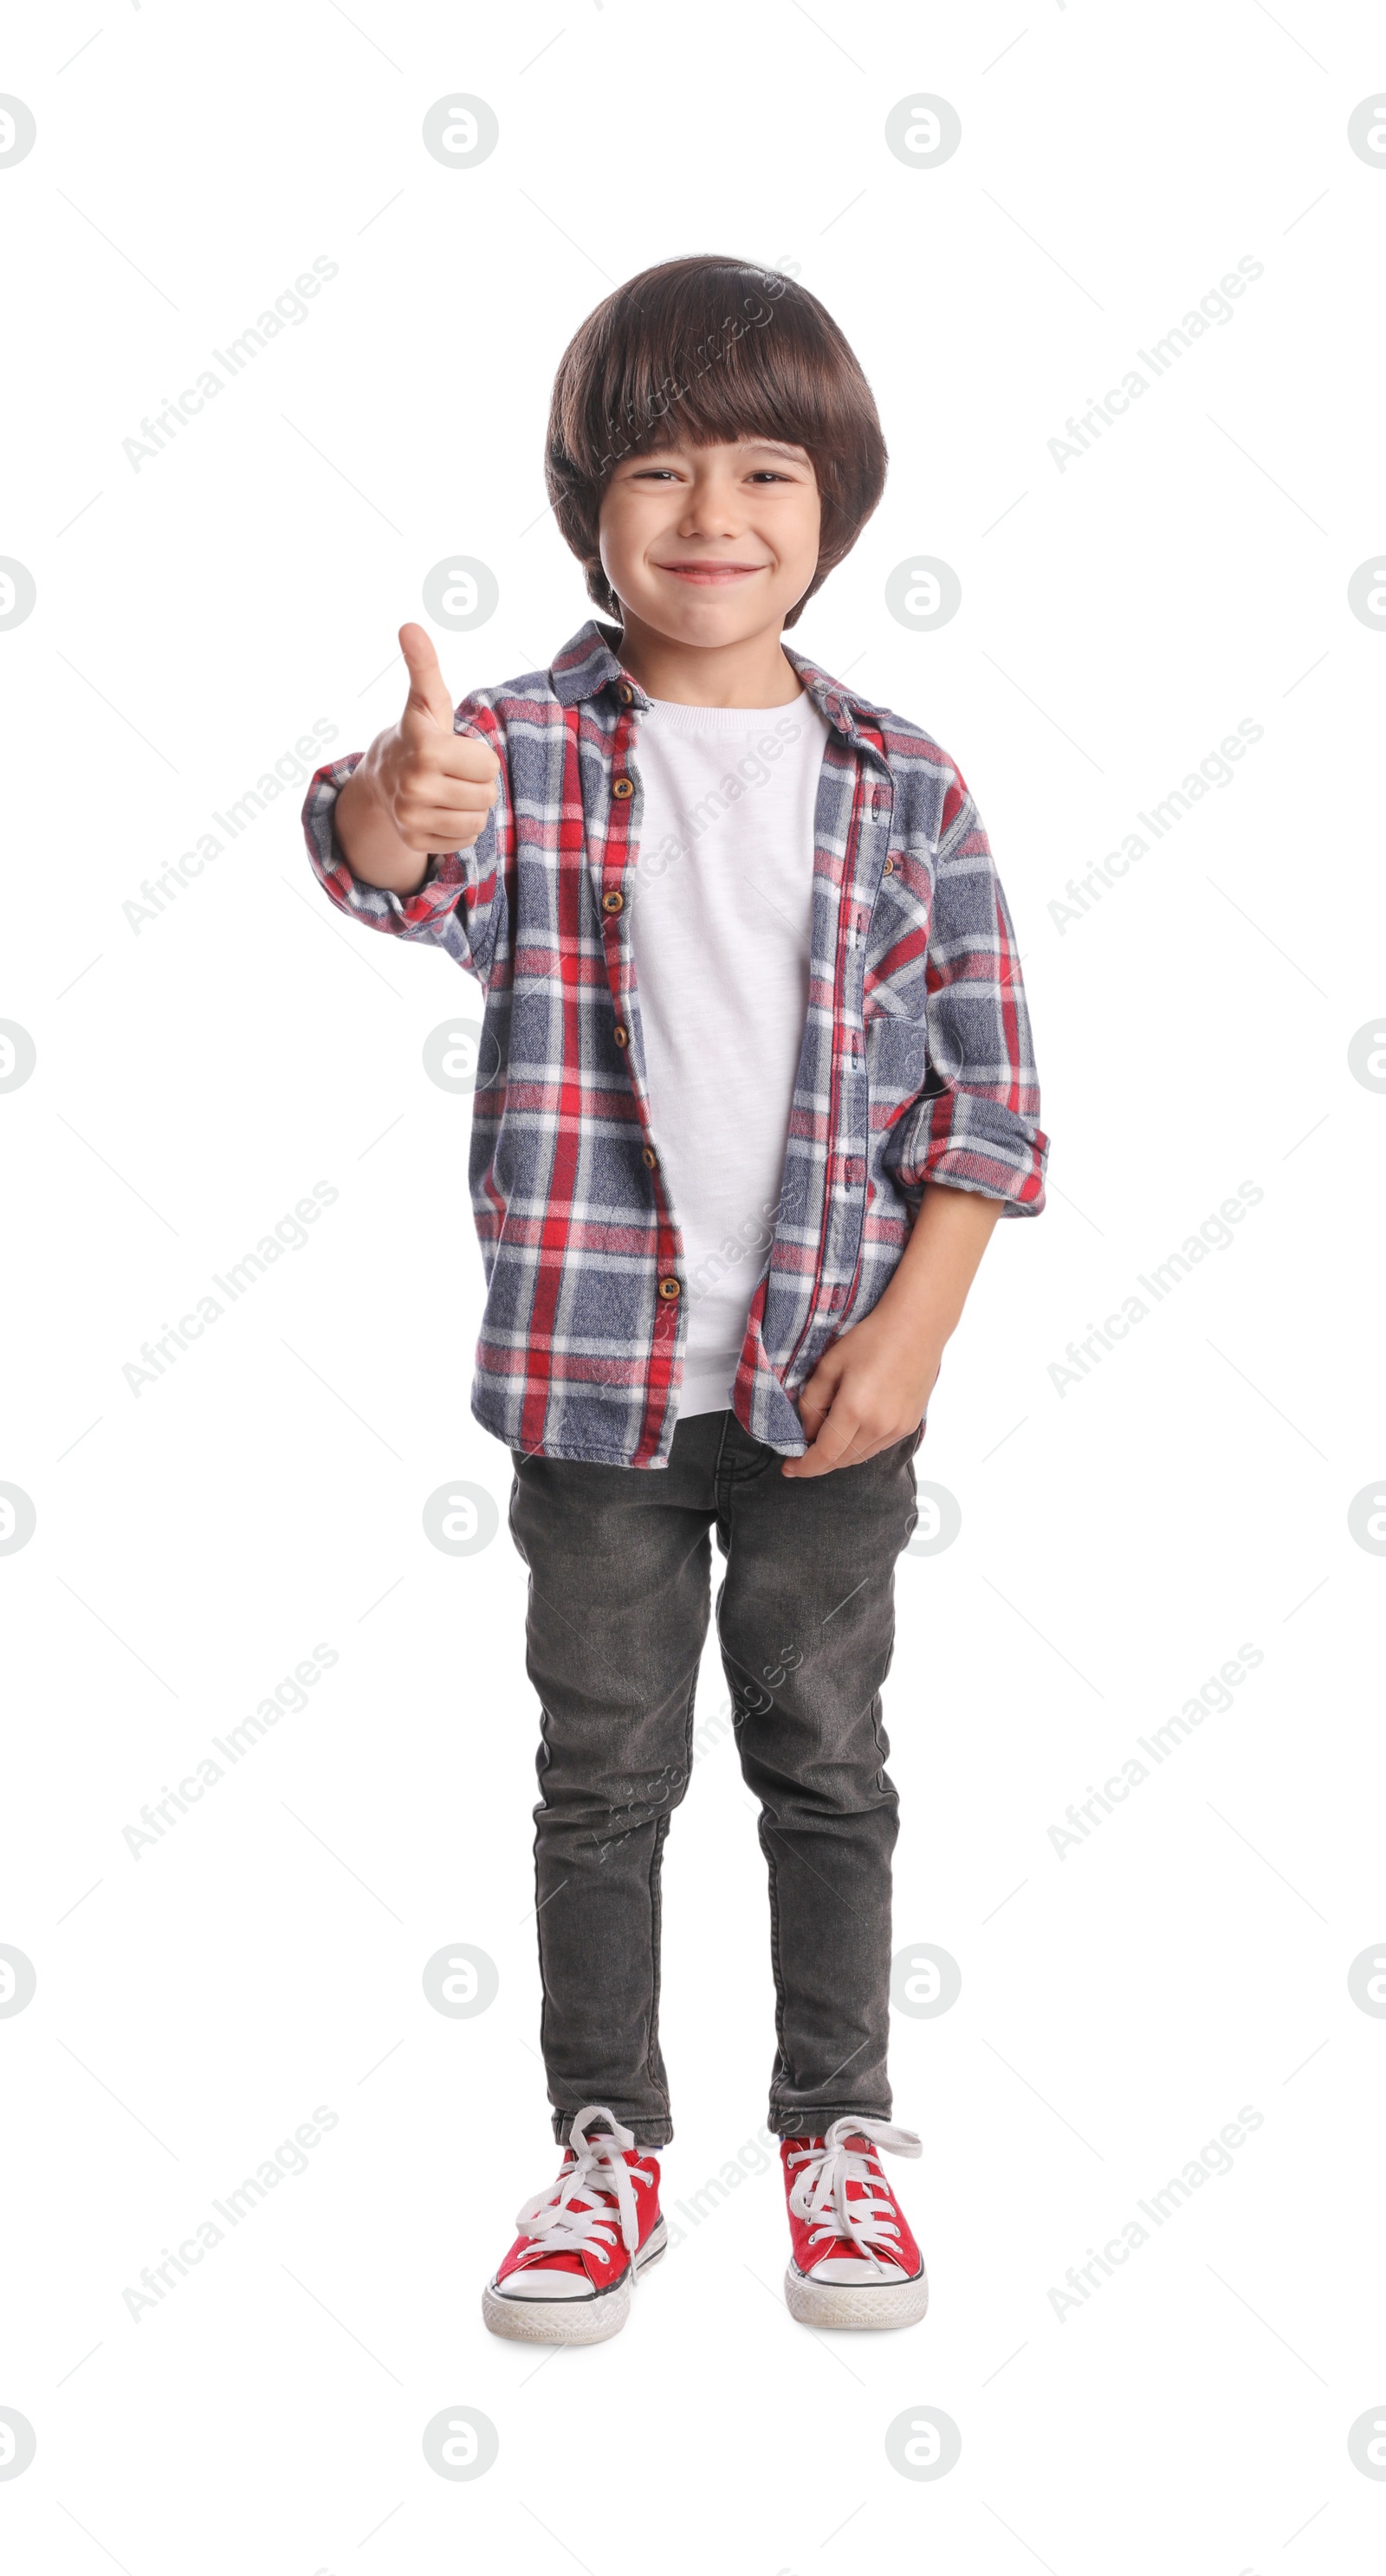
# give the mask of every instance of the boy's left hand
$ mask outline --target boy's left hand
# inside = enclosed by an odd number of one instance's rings
[[[860,1463],[913,1433],[923,1417],[940,1368],[944,1334],[921,1334],[919,1317],[903,1306],[892,1309],[887,1295],[862,1322],[846,1331],[823,1356],[797,1402],[809,1446],[803,1456],[786,1461],[782,1473],[788,1477],[820,1476],[841,1467]]]
[[[785,1476],[817,1476],[860,1463],[913,1433],[922,1419],[939,1372],[942,1349],[957,1324],[975,1272],[1002,1208],[999,1198],[959,1186],[927,1184],[899,1262],[879,1300],[861,1322],[843,1332],[822,1357],[799,1398],[798,1408],[809,1446],[802,1456],[785,1462]]]

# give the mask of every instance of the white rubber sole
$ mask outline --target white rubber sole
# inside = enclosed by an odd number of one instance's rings
[[[487,2284],[482,2295],[483,2321],[491,2332],[508,2339],[579,2345],[593,2344],[613,2337],[625,2324],[631,2306],[631,2282],[628,2274],[616,2288],[585,2298],[542,2299],[509,2297],[497,2290],[494,2281]],[[642,2273],[667,2250],[667,2229],[662,2216],[635,2260],[635,2270]]]
[[[812,2274],[803,2274],[792,2261],[785,2275],[785,2297],[791,2314],[797,2321],[813,2327],[844,2329],[893,2329],[917,2323],[926,2314],[929,2296],[927,2277],[923,2267],[916,2278],[902,2282],[860,2287],[817,2283]]]

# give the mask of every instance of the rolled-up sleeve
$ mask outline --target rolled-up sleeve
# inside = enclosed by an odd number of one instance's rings
[[[503,732],[489,703],[468,699],[454,713],[454,732],[470,732],[485,740],[500,761],[497,798],[476,841],[469,848],[430,858],[422,885],[406,897],[356,876],[336,829],[337,798],[365,755],[355,752],[317,769],[309,785],[301,813],[308,853],[315,876],[337,908],[372,930],[438,946],[485,982],[497,949],[506,900],[505,863],[512,839],[510,799]]]
[[[920,1094],[900,1121],[890,1162],[905,1189],[934,1182],[1002,1199],[1004,1216],[1036,1215],[1043,1210],[1049,1139],[1039,1124],[1040,1097],[1027,1007],[1011,918],[980,817],[964,781],[956,770],[945,799],[937,849],[926,970],[927,1071]]]

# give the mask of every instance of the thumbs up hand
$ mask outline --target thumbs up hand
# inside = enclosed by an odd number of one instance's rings
[[[490,746],[474,736],[454,734],[452,701],[431,640],[423,626],[410,623],[399,629],[399,641],[411,678],[403,715],[374,746],[377,791],[402,843],[424,856],[468,847],[477,838],[496,796],[499,764]]]
[[[337,799],[337,834],[357,876],[405,894],[416,889],[424,872],[421,862],[431,854],[462,850],[474,843],[498,794],[499,761],[488,744],[474,735],[453,733],[453,704],[430,637],[416,622],[399,629],[399,644],[410,674],[410,689],[399,721],[376,737]]]

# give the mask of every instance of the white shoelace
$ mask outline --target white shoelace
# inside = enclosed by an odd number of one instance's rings
[[[635,2146],[634,2136],[603,2107],[591,2105],[573,2119],[570,2129],[571,2162],[562,2171],[556,2184],[528,2199],[516,2215],[518,2232],[534,2239],[517,2259],[521,2265],[558,2254],[592,2254],[607,2264],[618,2233],[629,2256],[632,2282],[638,2277],[635,2257],[640,2237],[635,2185],[654,2182],[653,2170],[627,2164],[622,2151]],[[588,2123],[599,2120],[608,2124],[608,2135],[589,2138]],[[614,2197],[616,2208],[612,2209],[601,2193]]]
[[[811,2226],[810,2246],[837,2236],[875,2267],[899,2266],[900,2231],[892,2214],[893,2198],[874,2158],[848,2145],[848,2138],[868,2138],[877,2149],[913,2158],[922,2155],[922,2141],[916,2133],[879,2121],[843,2117],[830,2124],[820,2148],[801,2148],[788,2157],[789,2165],[803,2165],[791,2188],[788,2204],[795,2215]],[[855,2198],[847,2199],[848,2184],[861,2186]]]

